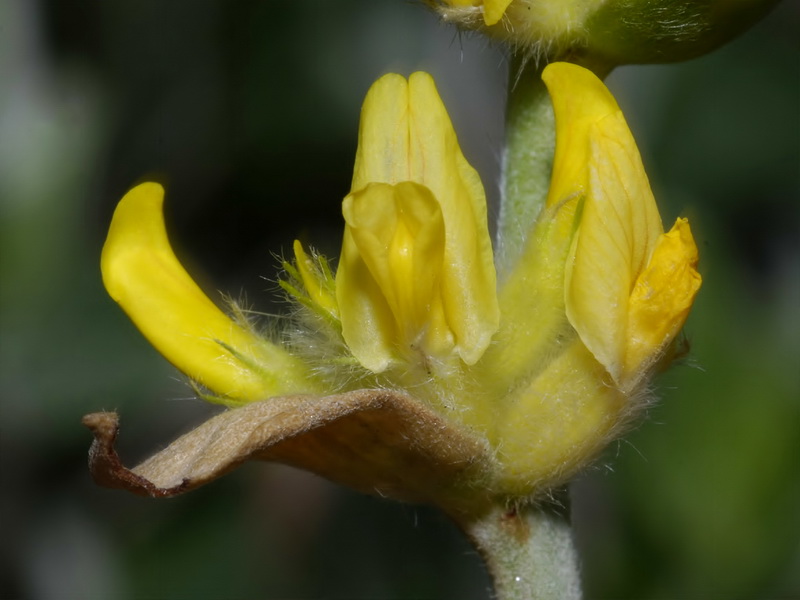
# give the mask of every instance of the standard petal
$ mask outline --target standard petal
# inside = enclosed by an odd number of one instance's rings
[[[662,230],[656,205],[633,140],[621,117],[608,116],[589,130],[592,138],[589,162],[589,184],[579,229],[576,235],[572,262],[568,263],[565,287],[566,314],[586,345],[615,378],[619,377],[628,336],[627,327],[630,294],[636,279],[643,269]]]
[[[615,99],[600,79],[587,69],[570,63],[556,62],[547,66],[541,74],[550,94],[556,121],[556,144],[550,189],[547,200],[547,206],[556,205],[572,197],[585,193],[588,182],[588,171],[590,128],[596,123],[607,116],[621,113]]]
[[[117,206],[102,253],[101,268],[105,287],[152,345],[180,370],[194,380],[232,402],[255,401],[278,394],[313,390],[302,364],[279,347],[263,339],[229,318],[208,298],[185,271],[175,256],[167,238],[162,211],[164,192],[160,184],[144,183],[130,190]]]
[[[634,282],[644,267],[662,230],[660,218],[634,139],[614,99],[599,79],[586,69],[558,62],[547,68],[544,76],[552,95],[556,114],[557,140],[552,183],[548,207],[576,196],[583,197],[583,205],[570,259],[566,265],[565,298],[567,316],[587,347],[615,378],[619,377],[624,359],[627,330],[628,300]]]
[[[670,231],[660,236],[647,266],[638,278],[631,294],[628,330],[628,344],[624,371],[633,377],[659,357],[660,352],[675,338],[685,322],[703,279],[697,271],[698,253],[687,219],[678,219]]]
[[[402,181],[414,180],[410,173],[409,156],[409,116],[408,83],[405,78],[397,74],[390,73],[380,78],[370,87],[362,107],[358,138],[358,144],[351,190],[355,192],[370,183],[377,182],[393,184]]]
[[[485,194],[478,174],[467,162],[460,149],[454,129],[431,76],[418,71],[409,77],[410,143],[412,181],[423,184],[431,190],[441,206],[446,232],[445,260],[446,268],[442,274],[443,299],[449,325],[455,337],[456,350],[465,363],[473,364],[483,355],[499,325],[499,311],[496,288],[496,274],[488,226]]]

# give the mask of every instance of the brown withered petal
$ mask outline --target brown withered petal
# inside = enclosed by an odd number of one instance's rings
[[[189,491],[213,480],[249,459],[271,460],[308,470],[334,481],[367,493],[413,502],[434,503],[450,511],[473,510],[487,502],[488,482],[492,459],[487,442],[450,423],[409,396],[386,390],[361,390],[330,396],[285,396],[248,404],[216,415],[132,470],[123,466],[114,448],[118,430],[117,413],[95,413],[84,416],[83,422],[96,436],[89,453],[90,470],[96,482],[106,487],[125,489],[139,495],[169,497]]]

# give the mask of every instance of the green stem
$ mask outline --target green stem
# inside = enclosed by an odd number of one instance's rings
[[[578,566],[578,559],[565,509],[547,505],[530,505],[512,509],[498,505],[476,518],[459,519],[459,523],[482,555],[493,578],[497,600],[580,600],[582,596]]]
[[[540,77],[548,62],[530,59],[519,53],[510,58],[507,109],[506,113],[505,150],[503,158],[500,208],[498,217],[496,263],[501,280],[513,268],[523,251],[530,232],[546,200],[549,189],[555,148],[555,123],[552,105],[547,89]],[[611,71],[614,64],[576,52],[568,52],[559,58],[588,68],[603,80]]]
[[[509,87],[506,118],[506,136],[500,208],[498,222],[497,264],[501,277],[511,269],[522,252],[529,233],[546,199],[549,187],[555,144],[555,129],[552,105],[540,73],[545,64],[537,65],[536,61],[513,57],[509,66]]]

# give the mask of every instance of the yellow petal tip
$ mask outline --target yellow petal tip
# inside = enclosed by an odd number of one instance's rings
[[[224,397],[246,401],[258,400],[283,391],[294,390],[303,384],[294,378],[299,374],[294,360],[280,348],[259,337],[224,314],[201,290],[178,261],[168,241],[162,210],[164,191],[159,184],[147,182],[134,187],[120,201],[114,214],[102,255],[101,268],[104,283],[109,294],[119,304],[141,332],[162,355],[191,378]]]
[[[629,340],[626,359],[626,372],[632,377],[637,377],[640,370],[647,367],[660,357],[661,352],[675,339],[685,322],[703,280],[697,270],[698,252],[687,218],[679,218],[670,231],[662,235],[658,240],[649,263],[637,280],[630,296]]]

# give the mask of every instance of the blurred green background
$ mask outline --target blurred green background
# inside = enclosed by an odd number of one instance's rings
[[[159,502],[93,486],[85,464],[90,435],[79,423],[83,413],[115,408],[122,414],[121,454],[132,464],[219,409],[194,400],[178,374],[150,348],[102,289],[97,263],[115,201],[134,183],[151,177],[168,184],[167,218],[178,252],[205,287],[244,296],[259,310],[276,311],[276,259],[297,236],[335,257],[341,229],[339,202],[348,189],[361,99],[370,83],[385,71],[432,71],[456,124],[466,155],[481,172],[491,197],[496,199],[506,61],[492,44],[442,26],[420,4],[400,0],[0,0],[0,553],[0,599],[51,600],[352,598],[489,599],[488,582],[477,557],[453,526],[432,510],[365,497],[280,465],[251,464],[188,496]],[[657,382],[662,399],[640,429],[610,449],[601,464],[573,485],[574,519],[589,599],[743,599],[800,597],[800,71],[798,3],[786,2],[747,34],[714,54],[682,65],[622,68],[609,79],[638,139],[666,223],[687,214],[700,246],[705,283],[687,327],[692,356]]]

